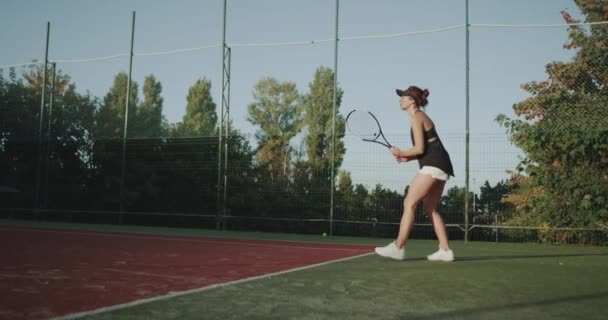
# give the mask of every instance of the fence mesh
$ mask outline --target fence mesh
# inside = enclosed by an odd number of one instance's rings
[[[399,164],[381,147],[361,141],[345,130],[344,115],[354,108],[368,108],[377,115],[390,142],[405,148],[410,144],[408,115],[399,111],[394,89],[417,83],[431,90],[430,105],[427,110],[454,162],[456,177],[447,182],[440,206],[452,238],[462,238],[464,230],[470,228],[470,240],[605,243],[608,193],[607,151],[608,123],[605,52],[607,22],[599,21],[579,22],[564,14],[567,24],[543,25],[454,24],[446,27],[429,27],[421,22],[418,30],[392,32],[348,23],[351,8],[347,2],[339,9],[343,25],[336,48],[329,13],[322,14],[328,21],[325,31],[298,35],[300,40],[261,37],[258,43],[235,37],[233,43],[192,46],[185,48],[135,52],[132,75],[125,71],[128,54],[109,54],[95,58],[50,60],[45,73],[44,63],[2,66],[0,74],[0,192],[2,212],[5,216],[87,222],[141,224],[350,235],[393,236],[401,219],[403,196],[418,164]],[[428,238],[434,237],[430,222],[419,209],[413,237]],[[296,12],[276,3],[294,23],[305,18]],[[467,129],[465,116],[467,91],[470,96],[471,123]],[[232,30],[234,34],[271,32],[271,30]],[[535,42],[536,50],[510,50]],[[465,82],[465,62],[470,62],[470,82]],[[102,86],[83,75],[96,75]],[[165,96],[182,96],[183,100],[165,100]],[[470,32],[470,44],[465,41],[464,31]],[[369,19],[382,21],[387,18],[380,15]],[[328,13],[336,9],[326,4]]]

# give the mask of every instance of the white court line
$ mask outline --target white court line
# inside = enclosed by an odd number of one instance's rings
[[[216,241],[200,239],[191,239],[167,237],[158,237],[151,234],[148,236],[140,236],[124,234],[108,233],[87,232],[75,231],[71,229],[66,229],[66,231],[52,230],[44,230],[32,228],[17,227],[12,229],[19,229],[27,231],[62,234],[71,234],[93,236],[127,238],[138,239],[147,239],[169,241],[194,242],[199,243],[231,244],[242,246],[285,248],[308,249],[334,251],[369,251],[364,249],[333,248],[306,246],[299,246],[255,243],[249,243],[246,241],[270,241],[283,242],[302,243],[302,241],[274,240],[250,239],[244,239],[241,241],[226,240],[220,239]],[[345,246],[343,244],[327,243],[318,242],[317,244]],[[185,236],[175,235],[175,237],[183,237]],[[196,236],[190,236],[194,238]]]
[[[372,254],[371,252],[365,254],[329,261],[311,265],[277,272],[223,283],[216,284],[189,290],[177,292],[171,292],[165,295],[145,299],[137,300],[131,302],[92,310],[78,313],[70,314],[53,319],[61,320],[74,319],[82,317],[90,316],[103,313],[108,312],[152,302],[164,300],[190,294],[198,293],[210,290],[257,280],[269,278],[276,276],[298,271],[314,268],[337,262],[341,262],[366,256]]]

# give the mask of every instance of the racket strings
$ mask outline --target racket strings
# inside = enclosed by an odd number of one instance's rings
[[[376,121],[368,112],[364,111],[354,111],[349,114],[346,123],[347,123],[347,127],[352,134],[365,139],[373,139],[377,138],[380,132],[380,129]]]

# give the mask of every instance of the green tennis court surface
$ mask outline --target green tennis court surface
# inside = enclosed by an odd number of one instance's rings
[[[434,241],[413,240],[409,242],[408,260],[403,262],[388,260],[372,255],[327,264],[312,268],[217,287],[196,293],[134,305],[107,312],[84,316],[85,319],[604,319],[608,311],[608,248],[564,245],[514,244],[452,241],[452,245],[457,255],[457,261],[452,263],[430,262],[423,258],[437,248]],[[224,236],[230,238],[284,239],[301,241],[370,244],[386,244],[387,239],[352,238],[252,233],[220,232],[211,231],[128,227],[43,224],[47,226],[127,232]]]

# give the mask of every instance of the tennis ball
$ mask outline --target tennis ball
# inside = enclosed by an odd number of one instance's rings
[[[327,236],[327,233],[325,232],[321,234],[323,235],[321,236]]]

